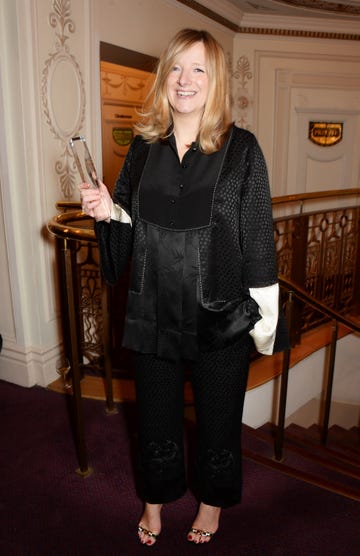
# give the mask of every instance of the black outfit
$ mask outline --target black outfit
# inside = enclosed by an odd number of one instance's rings
[[[232,126],[227,140],[218,152],[208,155],[201,152],[196,143],[192,145],[180,164],[174,138],[149,145],[139,136],[134,139],[116,185],[113,200],[131,216],[132,226],[116,221],[96,223],[103,274],[110,283],[115,282],[125,267],[128,257],[133,255],[123,344],[136,352],[136,378],[140,423],[140,462],[144,480],[144,497],[149,502],[163,502],[175,499],[183,493],[184,483],[182,448],[182,369],[185,361],[192,361],[194,391],[200,436],[197,460],[201,500],[215,506],[229,506],[240,500],[240,427],[252,339],[242,331],[251,328],[260,317],[256,303],[249,297],[249,288],[259,288],[275,284],[277,277],[270,195],[265,161],[255,138],[250,132]],[[279,349],[284,343],[281,337],[276,341]],[[241,320],[246,322],[239,330],[237,323]],[[157,418],[150,418],[160,412]]]
[[[217,351],[202,353],[198,361],[190,363],[192,385],[196,412],[197,438],[195,466],[196,482],[196,494],[200,500],[207,504],[224,508],[238,503],[241,498],[242,483],[241,462],[241,420],[248,373],[248,363],[252,342],[248,334],[244,340]],[[152,354],[137,354],[135,358],[136,366],[136,389],[140,428],[139,441],[140,455],[139,459],[142,482],[140,486],[143,499],[151,503],[163,503],[175,500],[185,493],[186,485],[183,447],[184,363],[160,359]]]

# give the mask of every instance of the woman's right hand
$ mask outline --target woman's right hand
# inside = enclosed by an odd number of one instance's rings
[[[82,183],[79,187],[82,210],[84,213],[92,217],[97,221],[105,221],[109,223],[110,221],[112,205],[112,199],[106,186],[98,179],[99,188],[94,188],[87,183]]]

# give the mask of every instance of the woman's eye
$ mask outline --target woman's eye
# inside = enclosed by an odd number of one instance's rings
[[[205,70],[202,68],[195,68],[195,70],[193,71],[200,73],[205,73]]]
[[[172,71],[179,71],[180,69],[180,67],[178,66],[173,66]]]

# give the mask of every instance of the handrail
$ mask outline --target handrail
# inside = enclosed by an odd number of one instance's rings
[[[50,219],[47,225],[48,230],[54,235],[65,239],[78,240],[78,241],[85,240],[93,242],[97,241],[93,226],[93,219],[81,211],[68,211],[60,214]],[[74,225],[77,223],[82,223],[82,226]]]
[[[360,188],[347,188],[345,189],[341,189],[303,193],[278,196],[272,198],[272,205],[277,205],[302,201],[324,199],[333,197],[360,196]],[[80,210],[82,204],[78,201],[58,201],[55,207],[59,210],[67,211],[72,210]]]
[[[290,328],[293,315],[293,301],[295,297],[332,319],[332,337],[330,347],[330,356],[328,362],[328,370],[323,419],[322,428],[322,442],[326,445],[328,431],[335,361],[338,330],[338,322],[355,332],[360,333],[360,326],[353,320],[340,314],[327,306],[323,303],[317,300],[302,288],[292,281],[280,275],[279,278],[279,284],[287,289],[289,293],[289,299],[287,303],[287,317],[288,325]],[[278,415],[277,428],[274,445],[274,451],[275,459],[282,460],[283,451],[286,407],[291,347],[283,354],[283,367],[281,376],[280,395],[278,410]]]
[[[323,191],[294,194],[279,196],[272,198],[272,204],[275,205],[302,201],[323,199],[328,198],[335,197],[356,196],[360,195],[360,188],[348,188],[346,189],[340,189]]]
[[[290,291],[291,291],[302,301],[310,305],[314,308],[326,315],[330,318],[359,333],[360,333],[360,326],[357,322],[342,315],[336,311],[332,309],[322,302],[318,300],[312,296],[304,289],[291,280],[279,274],[279,284],[285,287]]]
[[[65,323],[69,331],[70,355],[70,360],[73,371],[77,378],[73,383],[76,411],[75,420],[77,428],[76,435],[81,474],[85,475],[88,471],[86,449],[84,442],[81,403],[80,375],[79,366],[78,339],[76,325],[78,317],[78,306],[74,307],[74,270],[72,266],[76,264],[76,242],[86,241],[88,249],[97,241],[93,226],[93,219],[81,212],[81,203],[74,201],[59,201],[55,206],[61,213],[51,219],[48,223],[48,230],[56,237],[64,241],[57,241],[57,247],[61,256],[61,262],[65,278],[63,283],[65,294],[65,306],[68,306],[68,319]],[[333,336],[331,346],[330,362],[333,366],[337,337],[337,321],[359,333],[360,329],[358,324],[340,315],[322,303],[313,298],[303,289],[295,283],[280,275],[279,280],[281,285],[289,290],[289,298],[286,311],[290,328],[293,315],[293,300],[295,296],[303,302],[310,304],[317,310],[326,314],[334,321]],[[281,459],[283,444],[285,415],[290,357],[290,349],[284,352],[280,395],[278,427],[275,442],[275,458]],[[292,195],[277,197],[272,200],[274,206],[284,203],[353,195],[360,195],[360,189],[345,189],[339,190]],[[110,361],[107,351],[108,340],[104,340],[105,375],[108,382],[107,391],[107,399],[112,405],[111,376],[111,370],[105,361]],[[328,387],[326,397],[330,406],[333,373],[329,373]],[[102,314],[106,317],[108,310],[106,299],[102,291]],[[324,424],[324,442],[326,437],[329,410],[326,410]],[[102,331],[104,339],[109,334],[106,321]]]

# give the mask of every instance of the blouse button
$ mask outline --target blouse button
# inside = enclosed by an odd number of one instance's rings
[[[176,200],[175,202],[175,199],[171,199],[170,202],[171,204],[175,204]]]
[[[183,189],[184,185],[182,184],[179,185],[180,189]]]
[[[173,220],[169,222],[170,227],[174,227],[175,226],[175,222]]]

